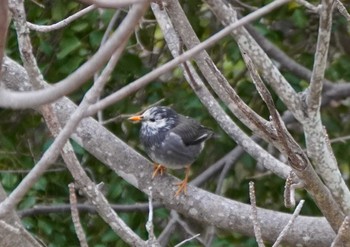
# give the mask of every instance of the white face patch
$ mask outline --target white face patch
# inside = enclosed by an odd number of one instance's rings
[[[149,120],[144,120],[146,121],[142,122],[142,125],[145,125],[146,129],[146,130],[150,135],[154,135],[158,133],[159,129],[165,127],[167,124],[166,119],[161,119],[153,122]]]
[[[147,110],[142,114],[143,118],[142,126],[143,125],[144,126],[144,130],[148,132],[148,135],[155,135],[158,133],[159,129],[164,129],[169,130],[174,122],[174,119],[170,118],[165,118],[163,113],[167,112],[165,108],[160,108],[154,107]]]

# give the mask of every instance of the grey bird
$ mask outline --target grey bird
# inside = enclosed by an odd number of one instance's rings
[[[178,189],[175,195],[177,196],[183,192],[186,194],[190,165],[196,160],[203,149],[205,141],[212,137],[214,133],[212,130],[202,125],[192,118],[179,114],[169,107],[159,106],[148,108],[142,115],[134,115],[128,119],[134,122],[142,121],[142,125],[140,131],[140,140],[148,156],[156,163],[152,177],[153,179],[158,173],[163,174],[166,168],[177,169],[186,168],[186,171],[184,180],[178,184]]]

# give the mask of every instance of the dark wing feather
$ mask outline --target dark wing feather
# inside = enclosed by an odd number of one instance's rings
[[[210,129],[202,125],[195,120],[188,117],[182,116],[180,115],[179,121],[178,125],[171,130],[171,132],[173,132],[181,137],[185,145],[195,145],[200,143],[203,142],[208,139],[213,135],[213,131]]]

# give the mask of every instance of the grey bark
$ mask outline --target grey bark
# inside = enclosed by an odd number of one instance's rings
[[[76,142],[129,183],[148,195],[150,185],[153,189],[153,198],[157,201],[164,204],[167,208],[175,210],[187,217],[192,218],[206,225],[213,225],[226,231],[239,233],[250,236],[254,236],[253,227],[250,218],[251,209],[249,205],[218,196],[198,188],[189,186],[188,195],[175,198],[171,195],[175,194],[176,186],[168,186],[179,180],[171,176],[167,175],[151,180],[152,166],[150,162],[125,143],[102,126],[92,118],[86,118],[81,123],[72,137]],[[294,246],[299,244],[310,246],[329,246],[335,234],[324,218],[300,216],[295,223],[286,237],[284,243]],[[273,243],[292,215],[259,208],[258,213],[258,218],[262,226],[262,238]],[[31,90],[24,68],[8,58],[5,57],[3,75],[2,86],[16,91]],[[65,124],[77,106],[65,97],[54,103],[61,124]]]

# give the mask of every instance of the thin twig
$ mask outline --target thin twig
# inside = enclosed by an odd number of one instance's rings
[[[339,137],[331,139],[330,142],[331,143],[341,142],[344,143],[349,140],[350,140],[350,135],[346,135],[348,136]]]
[[[259,247],[265,247],[265,245],[264,245],[261,233],[261,229],[257,214],[256,199],[255,195],[254,182],[252,181],[250,182],[249,183],[249,192],[251,207],[251,217],[253,222],[254,230],[255,237]]]
[[[118,9],[114,14],[109,23],[105,31],[101,41],[99,49],[105,44],[111,34],[113,28],[120,15],[121,11]],[[101,110],[97,112],[97,118],[100,123],[103,122],[103,111]],[[98,79],[100,72],[101,71],[96,71],[94,75],[94,81],[96,81]],[[98,101],[100,100],[100,97],[99,96]]]
[[[284,203],[285,207],[290,208],[295,207],[295,190],[298,189],[299,189],[304,187],[304,183],[297,178],[296,174],[292,171],[291,172],[287,179],[286,178],[284,193]]]
[[[16,188],[0,205],[0,215],[4,215],[17,204],[18,204],[23,197],[31,187],[40,177],[47,168],[55,161],[66,141],[84,116],[84,113],[90,104],[96,101],[109,75],[112,71],[122,52],[127,42],[128,36],[123,38],[120,45],[116,51],[114,52],[110,61],[101,75],[99,81],[93,85],[94,90],[91,90],[86,94],[84,99],[77,110],[72,115],[70,120],[59,134],[55,140],[32,170],[21,182]],[[128,11],[130,15],[134,15],[135,20],[133,24],[137,24],[136,19],[141,17],[146,9],[146,6],[138,6],[138,4],[132,12],[132,10]],[[130,36],[133,30],[129,30],[129,34]]]
[[[288,2],[290,0],[277,0],[244,17],[228,26],[202,43],[191,49],[185,52],[180,56],[165,64],[119,90],[115,93],[105,98],[89,108],[88,115],[92,115],[104,108],[119,101],[132,93],[145,86],[158,77],[171,69],[175,68],[178,64],[182,63],[202,50],[212,46],[227,35],[233,30],[254,20],[270,12],[274,9]],[[14,92],[4,89],[0,90],[0,106],[4,107],[19,108],[29,108],[38,105],[44,104],[55,100],[79,87],[83,83],[88,80],[91,75],[95,72],[102,63],[102,59],[98,65],[98,66],[92,64],[97,58],[93,59],[97,54],[88,60],[89,68],[95,70],[88,73],[82,68],[86,66],[80,67],[75,73],[71,75],[69,79],[64,80],[54,86],[33,92]],[[103,55],[107,56],[110,52],[110,46],[104,45],[104,52],[97,52],[100,53],[108,53]],[[119,42],[119,35],[117,40],[112,38],[108,41],[112,47],[112,42]],[[74,79],[78,81],[73,83],[73,76],[74,74]],[[69,91],[67,88],[69,85]]]
[[[274,104],[272,96],[260,77],[251,59],[247,54],[243,53],[242,56],[243,57],[253,82],[258,92],[265,103],[270,113],[270,115],[277,133],[277,137],[279,144],[280,142],[281,147],[277,146],[282,153],[287,156],[290,164],[293,168],[300,171],[304,170],[308,163],[307,157],[304,152],[298,144],[289,133],[280,116]]]
[[[163,229],[161,233],[159,234],[158,238],[158,242],[159,242],[161,246],[167,246],[170,238],[173,232],[175,231],[178,217],[180,216],[176,214],[170,214],[171,216],[167,224]]]
[[[179,247],[188,242],[200,236],[200,234],[197,234],[193,236],[185,240],[184,240],[176,245],[175,246],[175,247]]]
[[[268,108],[277,131],[279,140],[282,144],[284,150],[282,150],[288,159],[289,164],[293,167],[296,174],[305,186],[305,188],[311,195],[316,202],[322,212],[334,229],[338,229],[344,217],[343,212],[339,207],[339,204],[346,206],[345,202],[340,200],[338,205],[330,193],[329,187],[327,189],[316,173],[311,164],[308,157],[298,144],[290,134],[282,121],[280,116],[274,104],[272,97],[253,65],[252,61],[246,54],[242,54],[245,60],[253,80],[261,96]],[[306,133],[315,133],[314,129]],[[344,182],[344,181],[341,177],[339,181]],[[324,136],[322,128],[322,139]],[[311,138],[308,134],[306,138]],[[317,155],[320,155],[319,151]]]
[[[319,6],[315,6],[307,1],[305,0],[296,0],[296,2],[303,6],[307,7],[306,8],[314,13],[318,13],[320,8]]]
[[[278,1],[275,1],[244,17],[236,22],[233,23],[222,30],[205,41],[196,46],[180,55],[169,62],[153,70],[153,71],[129,84],[111,95],[103,99],[94,105],[89,108],[89,115],[94,115],[97,111],[117,102],[145,86],[161,75],[170,70],[194,56],[201,51],[210,47],[217,43],[221,39],[228,35],[231,31],[256,19],[270,12],[274,9],[288,2],[290,0],[282,0]],[[0,96],[0,107],[2,104]]]
[[[149,0],[120,0],[116,1],[110,0],[78,0],[81,2],[92,5],[93,4],[100,8],[120,8],[124,7],[137,3],[144,3],[148,1]]]
[[[157,240],[154,233],[153,216],[153,199],[152,190],[152,186],[150,186],[149,189],[149,196],[148,194],[149,202],[149,210],[148,219],[146,225],[146,229],[148,233],[148,239],[147,243],[152,246],[159,245],[157,242]]]
[[[152,175],[151,163],[129,147],[122,141],[100,125],[93,118],[87,118],[81,126],[77,130],[73,138],[76,142],[97,158],[113,171],[117,173],[131,185],[148,194],[149,181],[144,180],[145,176]],[[195,189],[195,197],[190,195],[186,198],[175,202],[172,197],[166,196],[172,191],[169,187],[169,181],[176,182],[171,177],[165,176],[168,178],[157,181],[157,189],[153,196],[164,203],[177,210],[186,217],[194,219],[205,224],[212,224],[213,222],[222,229],[232,232],[240,231],[243,235],[252,235],[252,228],[243,228],[240,226],[245,225],[250,214],[251,207],[233,200],[229,200],[212,194],[199,189]],[[291,246],[298,244],[313,245],[317,246],[321,243],[325,246],[330,245],[335,235],[329,224],[327,224],[324,218],[316,217],[308,217],[300,216],[298,220],[298,226],[285,237],[285,243]],[[290,217],[287,214],[269,210],[259,209],[259,214],[263,217],[266,227],[270,230],[264,232],[267,240],[274,241],[280,232],[280,222],[288,222]],[[5,59],[6,72],[5,83],[10,86],[12,82],[15,91],[19,87],[31,88],[28,84],[28,79],[23,68],[17,63],[8,58]],[[59,110],[59,118],[61,123],[65,124],[76,107],[70,100],[64,98],[57,102],[56,110]],[[197,210],[195,215],[189,208],[187,204],[188,200],[194,200]],[[314,236],[318,238],[302,238],[305,234]],[[90,138],[86,138],[92,130],[96,133]],[[208,208],[217,208],[217,205],[221,205],[219,210],[208,210]],[[11,72],[16,71],[16,78]],[[268,219],[276,219],[273,222]],[[344,216],[339,225],[340,226],[344,218]],[[117,160],[120,162],[112,162]]]
[[[80,244],[81,247],[88,247],[86,236],[84,232],[83,228],[80,221],[79,214],[77,206],[77,200],[75,192],[75,188],[73,183],[71,183],[68,185],[69,189],[69,196],[71,208],[71,213],[72,219],[76,232],[77,236],[79,240]]]
[[[52,86],[37,90],[28,92],[16,92],[6,89],[0,89],[0,105],[2,106],[14,108],[25,108],[36,107],[40,105],[52,102],[75,90],[88,81],[94,73],[104,65],[108,61],[115,50],[123,46],[123,43],[127,41],[127,40],[133,32],[133,28],[138,24],[141,15],[143,15],[147,8],[148,4],[146,3],[140,5],[135,5],[129,10],[128,14],[118,28],[109,39],[104,46],[95,53],[91,58],[68,77],[64,79]],[[16,6],[17,2],[12,0],[14,6]]]
[[[130,114],[121,114],[102,122],[102,125],[104,125],[108,124],[112,122],[116,123],[121,122],[125,120],[131,116],[132,115],[139,114],[145,111],[146,110],[142,110],[136,113]],[[147,109],[152,107],[155,106],[162,104],[165,100],[164,98],[162,99],[161,99],[152,104],[147,106]]]
[[[301,200],[295,210],[291,218],[281,232],[272,247],[276,247],[280,245],[280,244],[283,240],[283,238],[284,238],[295,221],[295,220],[299,215],[303,205],[305,201],[303,200]]]
[[[94,184],[84,171],[75,154],[72,146],[68,141],[62,150],[61,155],[80,190],[81,190],[91,203],[96,206],[96,209],[102,218],[111,228],[118,235],[127,243],[130,245],[142,247],[146,244],[137,234],[132,231],[110,206],[107,200],[99,189],[100,186]],[[121,47],[112,55],[111,59],[99,77],[95,82],[90,90],[86,93],[84,98],[78,108],[73,114],[69,122],[65,125],[64,130],[71,122],[78,124],[81,120],[83,118],[84,112],[90,104],[96,102],[100,95],[122,52],[124,47]],[[56,127],[60,125],[55,115],[53,112],[53,117],[47,120],[47,122],[51,132],[59,136],[63,131],[56,133],[60,130]],[[76,126],[72,126],[72,130],[75,130]],[[126,42],[124,42],[125,47]]]
[[[32,30],[39,32],[49,32],[60,29],[65,27],[82,16],[88,13],[97,8],[95,5],[92,5],[85,8],[70,16],[65,19],[54,24],[48,25],[39,25],[28,22],[27,23],[28,27]]]
[[[191,63],[186,62],[182,64],[185,71],[185,77],[197,96],[206,107],[211,115],[216,119],[219,124],[228,135],[239,143],[249,153],[258,160],[261,160],[262,155],[261,154],[266,152],[243,132],[230,118],[222,108],[212,94],[207,88]],[[150,4],[157,18],[165,20],[159,22],[165,36],[166,42],[174,57],[178,58],[186,54],[186,52],[177,57],[179,54],[179,40],[178,36],[170,24],[166,25],[168,22],[166,17],[163,17],[159,11],[155,11],[158,4]],[[269,169],[273,171],[280,176],[287,178],[290,168],[281,163],[267,153],[262,162]],[[268,163],[265,158],[271,159]]]

